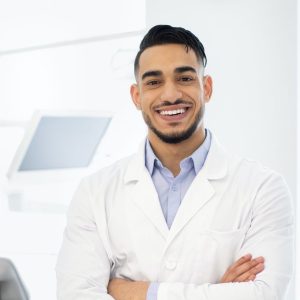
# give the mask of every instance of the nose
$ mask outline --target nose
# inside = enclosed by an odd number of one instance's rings
[[[173,82],[170,82],[170,81],[164,84],[160,97],[161,101],[165,101],[174,102],[178,99],[182,98],[182,92],[179,90],[177,85]]]

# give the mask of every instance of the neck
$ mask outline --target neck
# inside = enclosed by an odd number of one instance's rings
[[[166,143],[159,139],[154,133],[149,131],[148,138],[155,154],[166,168],[167,168],[172,172],[174,176],[178,175],[180,171],[180,162],[185,158],[191,155],[203,142],[205,138],[205,130],[203,126],[200,126],[194,133],[190,138],[181,142],[177,144],[172,144]]]

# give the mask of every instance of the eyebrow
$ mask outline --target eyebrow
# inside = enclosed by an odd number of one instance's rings
[[[142,80],[143,80],[147,77],[155,77],[162,76],[162,72],[157,70],[158,71],[154,70],[153,71],[149,71],[145,72],[142,76]]]
[[[194,68],[190,66],[181,66],[183,67],[178,67],[175,69],[175,73],[179,73],[190,72],[197,73],[195,68]]]

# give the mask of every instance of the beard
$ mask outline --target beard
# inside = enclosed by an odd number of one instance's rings
[[[155,127],[151,121],[150,116],[143,112],[143,117],[145,122],[150,130],[155,133],[156,136],[161,140],[166,143],[171,144],[177,144],[181,142],[186,140],[191,137],[198,127],[203,118],[205,108],[204,104],[200,109],[196,115],[194,120],[190,127],[180,132],[175,132],[167,134],[160,131],[156,128]],[[176,125],[176,123],[174,123],[174,128]]]

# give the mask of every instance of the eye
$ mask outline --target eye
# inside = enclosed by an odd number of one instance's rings
[[[177,80],[184,82],[189,82],[194,80],[194,78],[189,76],[183,76],[181,77]]]
[[[151,80],[147,82],[146,81],[146,85],[152,86],[156,85],[160,83],[159,80]]]

